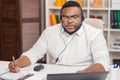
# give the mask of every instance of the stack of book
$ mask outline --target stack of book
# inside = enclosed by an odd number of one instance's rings
[[[112,0],[112,8],[120,8],[120,0]]]
[[[110,25],[112,29],[120,29],[120,10],[113,10],[110,12],[110,16],[111,24]]]
[[[103,19],[103,16],[91,15],[90,14],[90,18],[101,19]]]
[[[55,2],[55,6],[58,7],[62,7],[62,5],[67,1],[65,0],[56,0]]]
[[[115,49],[120,49],[120,39],[114,39],[116,40],[112,42],[112,48]]]
[[[50,22],[51,26],[55,25],[59,23],[60,23],[59,15],[51,14],[50,15]]]

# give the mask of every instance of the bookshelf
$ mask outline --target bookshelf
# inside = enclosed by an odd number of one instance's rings
[[[116,7],[112,8],[113,7],[112,0],[102,0],[102,8],[96,8],[92,7],[92,4],[93,0],[84,0],[84,7],[82,7],[84,15],[86,18],[90,18],[90,15],[101,16],[102,16],[102,18],[104,22],[104,35],[107,42],[108,47],[110,55],[111,63],[111,64],[113,63],[113,59],[120,59],[120,48],[118,49],[113,48],[113,43],[117,40],[120,44],[120,29],[115,29],[111,28],[111,14],[110,16],[111,11],[116,10],[120,10],[120,7]],[[57,0],[45,0],[46,10],[46,27],[51,26],[50,24],[50,20],[49,18],[50,14],[52,14],[59,15],[60,7],[56,7],[55,5],[55,1]]]

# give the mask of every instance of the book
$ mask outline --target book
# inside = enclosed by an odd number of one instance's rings
[[[116,8],[114,9],[119,8],[120,8],[120,0],[112,0],[111,2],[112,8]]]
[[[84,7],[84,0],[74,0],[79,3],[81,7]]]
[[[114,20],[113,12],[112,10],[110,13],[110,26],[113,30],[114,28],[114,21],[113,18]]]
[[[116,10],[112,10],[110,13],[110,17],[111,21],[110,19],[111,23],[111,28],[113,29],[117,29],[118,27],[118,20],[117,22],[118,18],[117,17],[118,15]]]
[[[103,2],[102,0],[93,0],[92,6],[95,8],[102,8]]]
[[[113,26],[116,30],[117,28],[117,11],[115,10],[113,10],[113,22],[114,24]]]
[[[65,0],[56,0],[55,2],[55,6],[58,7],[62,7],[62,5],[67,1]]]
[[[55,15],[56,19],[56,24],[60,23],[59,15]]]
[[[118,10],[117,13],[117,28],[120,29],[120,10]]]
[[[60,23],[59,15],[51,14],[50,15],[50,22],[51,26],[55,25],[59,23]]]
[[[90,15],[90,18],[101,19],[103,20],[103,16],[102,16]]]
[[[51,26],[56,25],[56,18],[54,14],[50,14],[50,22]]]

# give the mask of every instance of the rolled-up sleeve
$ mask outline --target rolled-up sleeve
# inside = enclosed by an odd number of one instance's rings
[[[94,37],[93,37],[91,45],[93,47],[91,47],[93,59],[94,59],[94,63],[98,63],[102,64],[106,72],[107,71],[109,70],[110,61],[109,56],[109,52],[107,47],[105,38],[104,37],[102,32],[97,33]]]
[[[42,58],[47,51],[47,39],[45,33],[45,31],[44,31],[41,36],[33,46],[33,47],[28,50],[29,51],[24,52],[21,56],[26,56],[30,59],[31,63],[32,64],[36,62],[38,60]]]

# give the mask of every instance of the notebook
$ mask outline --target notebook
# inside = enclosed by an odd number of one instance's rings
[[[47,80],[105,80],[109,72],[86,72],[82,73],[68,73],[54,74],[48,74],[47,76]]]

